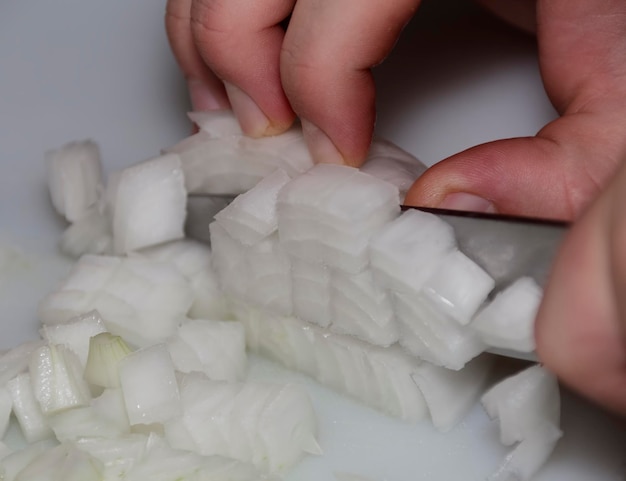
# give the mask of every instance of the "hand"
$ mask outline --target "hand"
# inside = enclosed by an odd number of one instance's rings
[[[567,384],[593,400],[616,412],[626,415],[626,222],[623,212],[626,205],[626,2],[604,0],[539,0],[538,5],[538,36],[541,68],[546,89],[561,116],[531,138],[503,140],[475,147],[439,163],[417,181],[407,196],[407,203],[577,220],[564,243],[554,267],[536,323],[537,352],[540,360]]]
[[[298,115],[302,120],[305,136],[315,160],[360,165],[368,152],[374,125],[374,83],[369,69],[381,61],[390,51],[404,26],[414,13],[421,0],[255,0],[168,0],[166,24],[172,48],[181,68],[188,79],[194,108],[207,109],[223,108],[231,105],[244,131],[251,136],[272,135],[286,130]],[[280,23],[290,15],[289,28],[285,31]]]

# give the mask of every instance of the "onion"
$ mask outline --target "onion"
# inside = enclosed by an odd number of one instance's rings
[[[397,187],[353,168],[339,165],[319,164],[292,181],[281,190],[278,200],[278,222],[280,241],[289,254],[307,261],[325,264],[350,274],[360,273],[368,264],[368,242],[371,236],[399,213],[399,195]]]
[[[176,333],[167,343],[168,349],[176,370],[183,373],[200,372],[206,374],[209,379],[216,380],[232,381],[243,380],[247,370],[247,361],[245,349],[245,332],[242,324],[232,321],[189,320],[181,324]]]
[[[119,363],[132,351],[120,336],[115,336],[108,332],[102,332],[90,338],[88,357],[85,367],[84,374],[84,378],[90,385],[105,388],[116,388],[120,386],[119,373]]]
[[[7,388],[11,396],[13,407],[13,413],[17,420],[25,439],[28,443],[32,443],[50,438],[53,434],[42,412],[42,409],[35,395],[30,374],[23,373],[18,375],[7,383]]]
[[[242,383],[229,383],[212,381],[201,375],[193,374],[184,376],[180,384],[180,390],[183,409],[181,416],[168,424],[183,424],[195,445],[195,451],[201,454],[215,454],[251,462],[264,471],[275,472],[284,472],[298,461],[306,451],[319,451],[315,438],[315,418],[309,397],[303,389],[294,385],[276,385],[250,382]]]
[[[164,242],[182,238],[186,209],[186,192],[180,158],[174,154],[167,154],[130,167],[122,171],[116,191],[113,215],[113,235],[115,252],[121,254]]]
[[[23,343],[12,349],[4,353],[0,357],[0,386],[4,386],[10,380],[19,374],[25,372],[28,368],[32,353],[45,344],[45,341],[39,340],[34,340]]]
[[[81,258],[57,291],[52,293],[41,302],[39,308],[39,317],[44,324],[66,323],[70,318],[92,310],[97,310],[102,316],[107,330],[114,334],[122,336],[129,344],[136,346],[144,346],[163,341],[174,333],[179,323],[185,316],[193,301],[193,295],[186,279],[173,267],[164,263],[141,258],[123,258],[87,255]]]
[[[0,471],[3,481],[14,481],[22,470],[26,468],[31,463],[41,455],[58,445],[57,441],[50,439],[33,442],[20,450],[14,452],[3,458],[0,464]]]
[[[90,140],[79,142],[71,142],[58,149],[46,152],[45,157],[48,170],[48,184],[52,203],[57,211],[69,221],[74,222],[85,216],[96,203],[102,187],[102,175],[99,150],[97,144]]]
[[[291,180],[286,172],[280,169],[261,180],[257,185],[247,192],[238,196],[234,201],[216,215],[215,219],[228,233],[233,238],[245,245],[255,244],[266,238],[277,230],[278,224],[276,205],[279,191]]]
[[[471,325],[487,345],[499,348],[510,349],[523,352],[531,352],[535,349],[534,336],[534,321],[542,296],[542,290],[531,277],[522,277],[496,295],[492,302],[481,311]]]
[[[507,456],[499,468],[490,479],[497,481],[513,479],[524,481],[528,480],[536,473],[549,457],[562,433],[558,426],[560,421],[560,400],[559,389],[556,377],[539,365],[534,365],[499,382],[483,395],[482,403],[490,417],[499,419],[500,425],[500,433],[501,441],[505,446],[520,442]]]
[[[83,368],[76,354],[69,349],[62,345],[49,344],[38,349],[32,356],[29,371],[35,396],[44,414],[51,414],[74,407],[87,406],[91,399],[89,388],[82,376]]]
[[[426,407],[423,397],[411,377],[419,365],[419,361],[396,346],[381,348],[352,338],[331,333],[294,318],[275,316],[240,304],[235,307],[235,315],[245,326],[247,343],[251,350],[282,363],[288,367],[311,375],[321,383],[346,394],[365,404],[397,417],[411,421],[422,419],[426,414]]]
[[[9,425],[10,417],[12,412],[13,404],[12,398],[10,393],[6,387],[0,387],[0,439],[3,439]]]
[[[69,226],[64,232],[61,239],[60,248],[62,252],[72,257],[77,258],[84,254],[109,254],[113,252],[113,242],[111,222],[109,217],[105,213],[101,213],[98,209],[92,208],[82,217]]]
[[[158,344],[137,351],[125,357],[120,364],[119,375],[127,413],[131,425],[141,424],[164,423],[180,414],[181,410],[180,397],[176,380],[174,366],[167,348],[164,344]]]
[[[94,310],[84,314],[71,318],[66,324],[43,325],[40,330],[40,334],[49,344],[64,345],[77,355],[80,361],[82,366],[86,365],[90,347],[90,339],[94,336],[106,331],[104,323],[100,314]]]
[[[293,311],[294,315],[299,318],[323,327],[329,326],[331,322],[330,301],[330,269],[324,265],[307,262],[296,258],[291,258],[291,278]]]
[[[422,393],[427,403],[433,424],[439,430],[444,432],[449,430],[465,417],[483,392],[494,360],[493,356],[484,355],[471,361],[461,370],[455,371],[424,363],[418,367],[412,377]]]

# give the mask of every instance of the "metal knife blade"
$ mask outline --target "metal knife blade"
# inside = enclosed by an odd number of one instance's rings
[[[424,207],[402,206],[402,210],[415,209],[436,215],[453,227],[459,249],[484,269],[496,282],[495,293],[521,276],[532,276],[540,286],[544,286],[555,255],[562,240],[570,224],[563,221],[495,214],[489,214]]]

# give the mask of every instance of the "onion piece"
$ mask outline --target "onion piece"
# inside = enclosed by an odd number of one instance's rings
[[[499,468],[490,479],[494,481],[501,481],[512,479],[523,481],[529,480],[548,459],[562,433],[559,427],[560,421],[560,396],[557,378],[540,365],[534,365],[501,381],[484,394],[481,401],[489,416],[500,421],[500,436],[502,444],[509,445],[520,442],[506,457]]]
[[[402,200],[414,182],[427,168],[427,166],[410,154],[389,141],[379,138],[375,138],[371,144],[367,159],[360,170],[373,176],[397,186]]]
[[[77,258],[84,254],[109,254],[113,253],[113,242],[111,221],[109,217],[95,208],[90,208],[84,215],[69,226],[63,233],[60,244],[60,248],[62,252],[72,257]]]
[[[46,152],[45,156],[48,172],[48,184],[52,203],[56,210],[70,222],[74,222],[85,216],[96,203],[102,188],[102,172],[99,149],[96,143],[90,140],[67,143],[59,149]]]
[[[99,417],[106,420],[109,423],[117,427],[120,432],[126,433],[130,432],[130,424],[126,410],[123,394],[121,388],[107,388],[98,396],[92,399],[91,406]]]
[[[369,247],[370,259],[376,281],[381,287],[397,292],[415,295],[421,290],[426,280],[431,277],[444,258],[455,246],[455,237],[452,227],[435,215],[415,210],[408,210],[372,237]]]
[[[3,439],[8,428],[13,406],[13,401],[10,393],[6,387],[2,386],[0,389],[0,439]]]
[[[184,373],[199,372],[206,374],[209,379],[215,380],[232,381],[243,380],[247,370],[247,361],[245,347],[245,331],[243,325],[234,321],[188,320],[181,324],[176,333],[167,343],[168,349],[176,370]]]
[[[29,373],[22,373],[7,383],[7,388],[12,398],[13,412],[17,420],[25,439],[29,443],[33,443],[51,438],[53,434],[44,416],[40,405],[35,395],[31,381],[31,377]]]
[[[249,191],[236,197],[230,204],[215,216],[215,220],[235,239],[245,245],[256,244],[276,231],[278,227],[278,221],[276,209],[276,205],[279,192],[291,180],[285,171],[279,169],[263,179]]]
[[[8,381],[27,370],[33,353],[42,346],[45,345],[45,341],[39,340],[25,342],[11,349],[0,356],[0,386],[4,386]]]
[[[237,318],[246,327],[246,341],[252,351],[281,363],[288,367],[312,376],[321,383],[347,395],[360,402],[393,416],[412,422],[424,418],[427,413],[425,401],[411,377],[421,362],[397,346],[383,348],[346,336],[335,334],[292,317],[275,316],[242,304],[236,304],[234,311]]]
[[[89,388],[82,376],[83,367],[78,357],[74,352],[62,345],[49,344],[38,349],[33,355],[29,368],[34,394],[44,414],[52,414],[69,408],[87,406],[91,399]]]
[[[15,481],[54,481],[58,480],[71,481],[101,481],[103,473],[103,467],[93,458],[69,444],[60,444],[60,445],[50,448],[40,454],[15,476]]]
[[[90,346],[90,341],[91,337],[106,331],[105,325],[98,311],[93,310],[84,314],[71,318],[66,324],[43,325],[40,330],[40,334],[49,344],[64,345],[77,355],[83,367],[86,365]]]
[[[97,437],[115,439],[129,432],[128,430],[121,427],[100,414],[94,407],[90,406],[69,409],[56,413],[47,417],[50,426],[54,432],[57,440],[61,442],[73,442],[82,438],[92,438]]]
[[[219,286],[218,280],[211,263],[212,252],[209,246],[200,242],[189,239],[183,239],[140,250],[133,255],[144,257],[154,261],[165,262],[172,265],[187,278],[194,296],[193,302],[188,313],[188,317],[196,319],[227,319],[231,317]]]
[[[254,463],[260,469],[271,472],[284,472],[295,464],[307,450],[319,450],[315,440],[316,422],[311,402],[305,390],[297,385],[276,385],[250,382],[242,383],[229,383],[212,381],[200,375],[185,375],[180,384],[180,389],[184,415],[176,422],[183,422],[197,446],[196,451],[201,454],[216,454]]]
[[[316,324],[321,327],[326,327],[330,325],[331,321],[330,302],[331,298],[330,289],[331,269],[324,265],[307,262],[296,258],[290,258],[293,314],[300,319]]]
[[[180,414],[181,410],[180,397],[173,365],[169,352],[164,344],[158,344],[134,352],[125,357],[120,363],[119,376],[130,425],[142,424],[163,423]]]
[[[88,356],[84,372],[84,379],[91,385],[106,388],[116,388],[120,386],[119,373],[119,364],[132,351],[120,336],[115,336],[108,332],[102,332],[90,338]]]
[[[325,264],[350,274],[360,273],[368,263],[368,242],[371,236],[400,213],[398,187],[352,168],[338,165],[318,164],[283,187],[278,198],[278,223],[280,240],[288,254],[306,261]]]
[[[113,235],[115,252],[121,254],[184,237],[184,223],[186,211],[186,192],[180,158],[175,154],[168,154],[132,166],[122,171],[116,191],[113,215]]]
[[[3,458],[0,464],[0,476],[3,481],[14,481],[20,472],[41,455],[51,449],[58,445],[58,441],[51,439],[36,441],[16,451]]]
[[[81,258],[64,281],[58,291],[52,293],[41,302],[39,308],[39,317],[44,324],[54,324],[67,322],[70,318],[92,310],[97,310],[103,317],[107,330],[113,334],[122,336],[126,342],[135,346],[144,346],[163,341],[174,333],[180,320],[184,318],[193,301],[193,295],[186,279],[174,268],[167,264],[135,257],[123,258],[87,255]]]
[[[534,322],[542,296],[542,288],[530,277],[521,277],[498,294],[484,309],[478,313],[471,326],[480,336],[487,345],[499,348],[510,349],[522,352],[531,352],[535,349],[534,334]]]
[[[412,377],[425,398],[434,426],[440,431],[445,432],[450,430],[465,417],[475,403],[479,399],[485,388],[494,362],[494,357],[490,355],[484,355],[470,361],[462,370],[455,371],[425,363],[418,367]]]

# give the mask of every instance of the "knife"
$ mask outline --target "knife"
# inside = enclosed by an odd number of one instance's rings
[[[528,217],[484,213],[402,205],[401,210],[417,209],[437,216],[452,226],[459,249],[488,273],[495,281],[494,295],[520,277],[531,276],[541,287],[545,286],[551,266],[559,246],[569,228],[569,222]],[[187,205],[187,217],[185,229],[187,236],[210,245],[209,225],[216,214],[230,203],[237,196],[223,195],[189,194]],[[503,349],[490,349],[489,352],[527,360],[536,360],[534,353],[524,353]]]
[[[495,280],[496,286],[494,291],[498,291],[518,278],[524,276],[531,276],[540,286],[544,286],[553,260],[559,246],[570,224],[562,221],[496,214],[488,214],[426,207],[406,206],[402,205],[401,210],[415,209],[436,215],[453,227],[459,249],[479,265]],[[216,214],[230,203],[236,196],[226,195],[190,194],[188,198],[185,231],[188,237],[210,244],[209,225]]]

